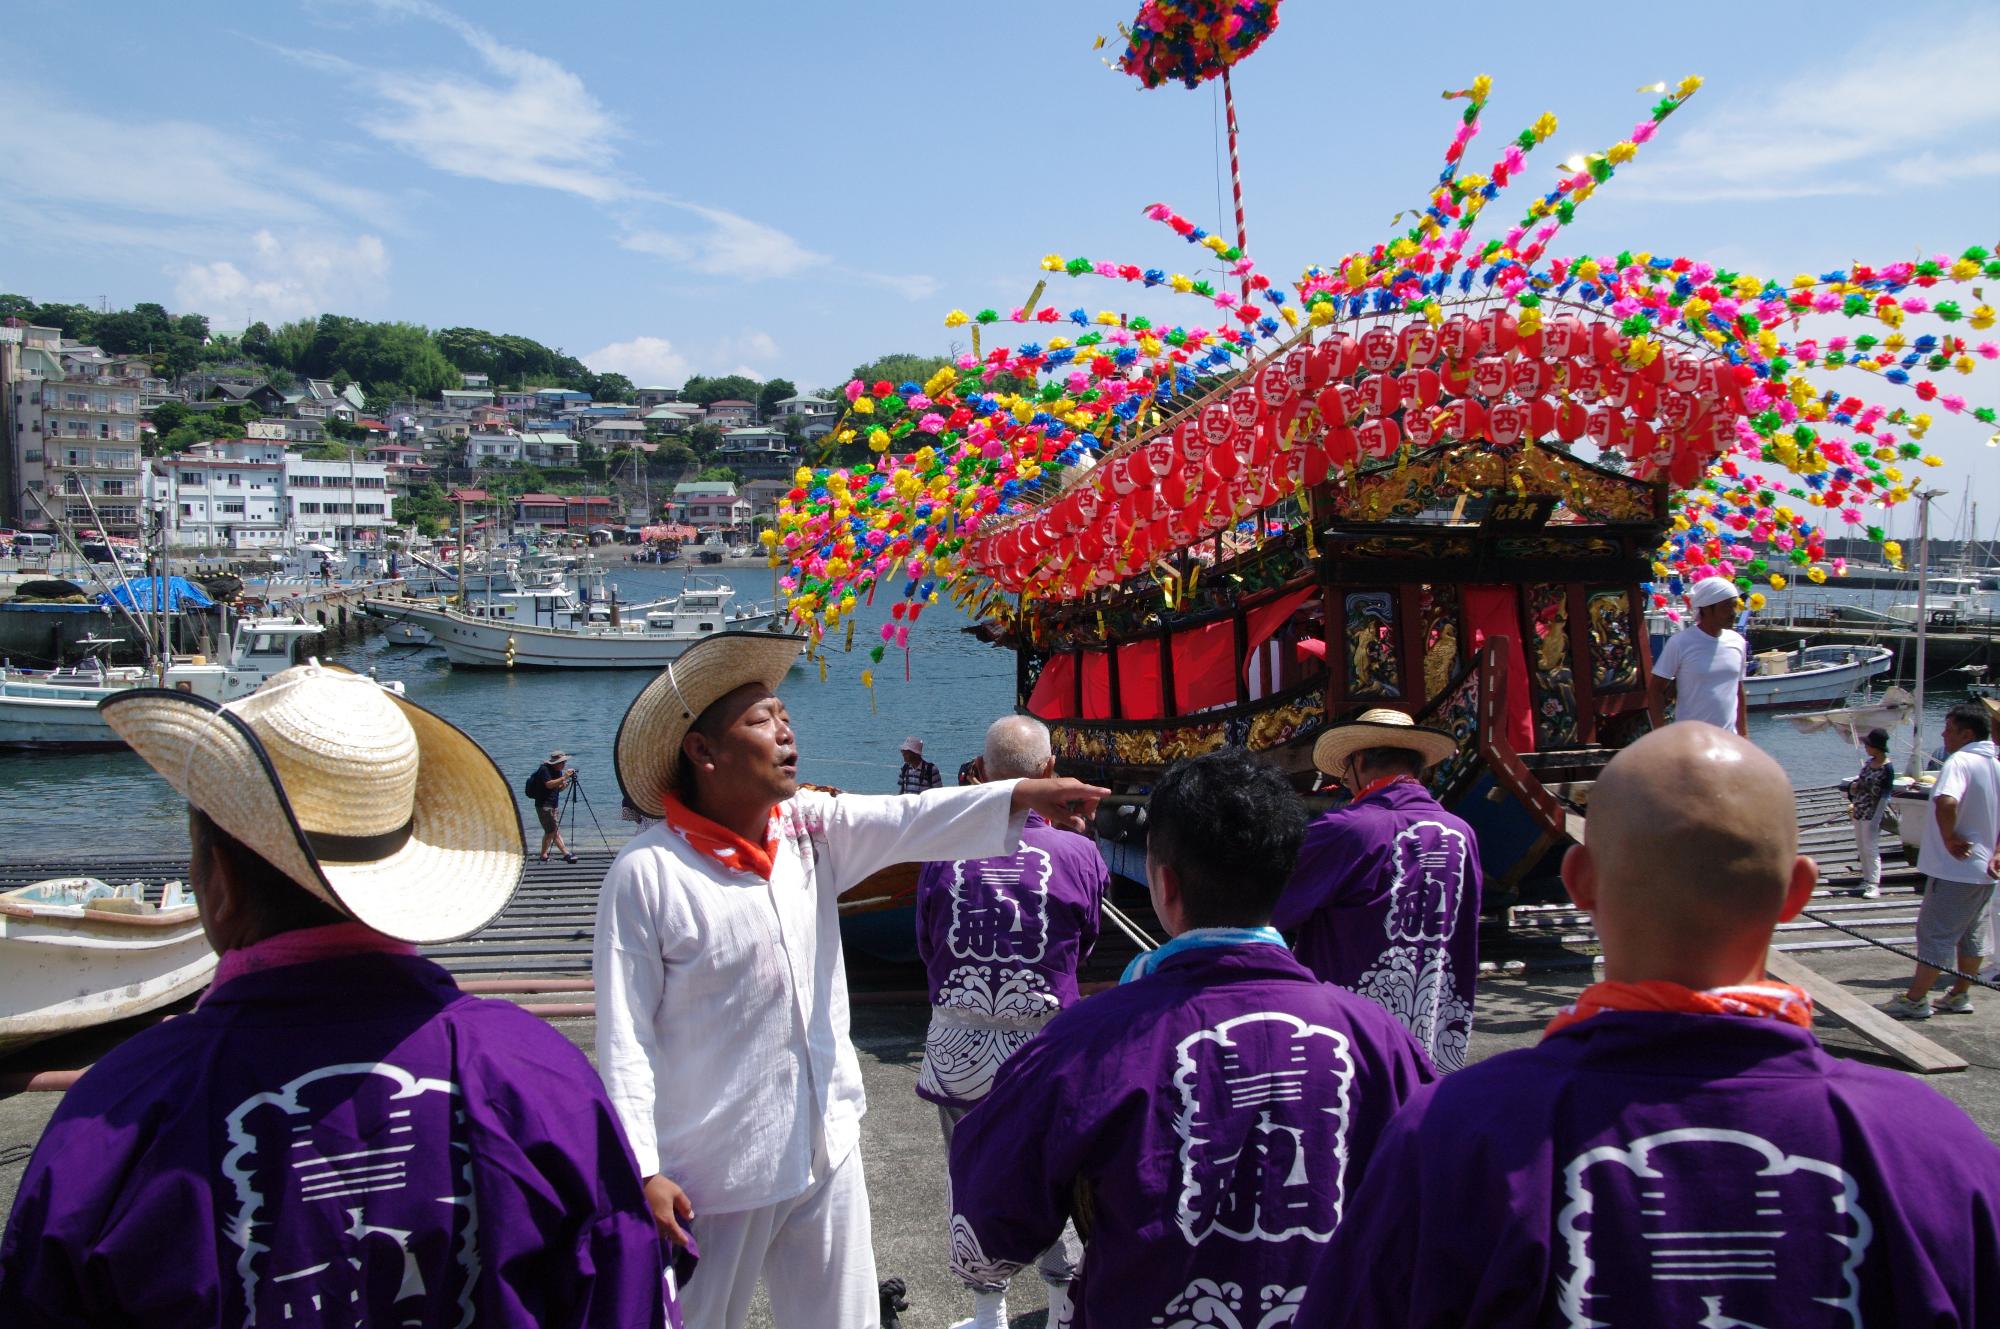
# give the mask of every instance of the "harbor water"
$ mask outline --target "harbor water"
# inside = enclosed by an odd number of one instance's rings
[[[946,602],[926,610],[907,656],[891,645],[873,666],[866,652],[881,642],[890,596],[884,595],[857,618],[851,653],[833,641],[825,682],[810,662],[796,667],[782,693],[800,737],[802,780],[860,792],[892,791],[903,738],[918,736],[949,784],[960,763],[976,755],[986,724],[1013,706],[1014,655],[963,632],[968,621]],[[396,647],[377,634],[360,644],[326,652],[326,659],[405,684],[408,698],[457,724],[492,753],[521,804],[524,826],[535,822],[519,790],[550,750],[565,749],[582,773],[582,798],[571,812],[576,841],[585,846],[622,842],[632,828],[619,818],[620,796],[611,758],[616,727],[630,701],[651,677],[645,670],[538,671],[453,670],[439,650]],[[0,819],[10,859],[163,853],[186,847],[184,805],[137,757],[125,752],[0,753]],[[1780,760],[1799,787],[1825,785],[1852,775],[1861,758],[1845,739],[1831,731],[1802,734],[1783,716],[1755,714],[1750,736]],[[613,577],[621,602],[642,601],[677,594],[686,574],[678,569],[620,568]],[[766,602],[772,590],[768,569],[756,564],[699,571],[726,576],[742,601]],[[1925,748],[1934,747],[1944,711],[1966,692],[1935,679],[1926,697]],[[1910,733],[1905,726],[1892,749],[1898,769],[1906,768]],[[858,682],[862,669],[873,667],[873,695]]]

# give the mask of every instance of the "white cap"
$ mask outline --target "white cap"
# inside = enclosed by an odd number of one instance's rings
[[[920,738],[913,736],[905,739],[901,745],[901,751],[921,756],[924,750],[924,744]]]
[[[1689,591],[1687,597],[1690,605],[1697,610],[1741,598],[1741,592],[1733,581],[1721,576],[1711,576],[1698,581]]]

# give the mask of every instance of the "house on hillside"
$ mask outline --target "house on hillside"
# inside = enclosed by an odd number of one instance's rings
[[[565,465],[575,463],[579,457],[578,442],[565,433],[558,431],[524,431],[520,433],[523,460],[538,465]]]
[[[742,492],[744,500],[750,505],[753,520],[774,518],[779,500],[793,487],[790,479],[767,478],[751,480],[745,485]]]
[[[614,511],[613,501],[609,497],[592,495],[577,495],[566,498],[566,518],[568,526],[575,531],[587,532],[593,527],[611,525]]]
[[[470,467],[517,464],[523,459],[523,445],[521,436],[512,432],[486,432],[469,433],[465,442],[464,464]]]
[[[642,409],[648,409],[669,403],[678,402],[680,389],[661,386],[649,386],[635,388],[635,404]]]
[[[755,403],[740,400],[724,399],[709,404],[706,410],[706,422],[725,430],[757,424],[757,408]]]
[[[468,388],[461,389],[445,389],[440,392],[440,401],[446,408],[470,412],[480,407],[490,407],[495,404],[493,391],[489,388]]]
[[[512,511],[513,522],[516,527],[529,526],[544,528],[558,528],[567,524],[566,500],[563,496],[546,493],[526,493],[513,500]]]
[[[810,394],[799,394],[779,400],[775,405],[774,418],[779,421],[794,420],[799,421],[801,437],[818,438],[832,432],[841,410],[838,404],[828,399]]]
[[[585,439],[608,452],[615,449],[631,447],[643,441],[647,431],[646,423],[637,419],[614,418],[594,421],[587,426],[584,433]]]
[[[690,402],[671,402],[661,404],[646,411],[641,418],[648,426],[667,433],[680,434],[705,420],[705,410],[697,404]]]
[[[669,511],[672,520],[695,527],[705,532],[728,529],[748,524],[752,515],[749,502],[738,495],[734,485],[727,482],[696,482],[680,483],[675,488]]]
[[[789,439],[781,430],[766,426],[754,426],[729,430],[724,434],[716,454],[717,464],[733,469],[743,479],[766,478],[788,478],[798,464],[798,455]]]
[[[490,377],[484,373],[462,372],[462,388],[468,390],[487,389],[491,387]]]

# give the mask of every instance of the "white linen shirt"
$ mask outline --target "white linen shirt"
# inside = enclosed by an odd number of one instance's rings
[[[837,903],[839,894],[881,868],[896,863],[997,855],[1011,851],[1026,821],[1010,811],[1015,780],[901,796],[831,795],[805,789],[779,807],[771,879],[724,868],[661,821],[639,832],[615,859],[599,895],[594,942],[598,1066],[644,1177],[663,1174],[685,1189],[697,1214],[744,1211],[789,1200],[844,1160],[858,1142],[866,1095],[852,1044]]]
[[[1931,791],[1932,804],[1924,809],[1918,863],[1919,871],[1933,878],[1976,885],[1988,880],[1988,866],[2000,825],[2000,767],[1996,767],[1996,746],[1988,740],[1966,744],[1947,758]],[[1957,800],[1955,832],[1972,844],[1966,859],[1951,856],[1937,821],[1935,799],[1948,796]]]
[[[1747,670],[1748,650],[1744,636],[1729,628],[1713,636],[1696,626],[1689,626],[1668,640],[1662,649],[1653,673],[1676,682],[1675,714],[1678,721],[1703,721],[1731,731],[1736,728],[1741,686]]]

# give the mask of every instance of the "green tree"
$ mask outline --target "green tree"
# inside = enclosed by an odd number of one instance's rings
[[[166,401],[155,407],[150,413],[148,418],[162,437],[169,434],[188,422],[195,414],[183,403],[176,401]]]
[[[600,402],[629,403],[635,398],[635,387],[627,376],[614,372],[593,376],[587,390],[591,392],[593,400]]]
[[[907,382],[923,383],[950,361],[945,356],[927,356],[911,353],[897,353],[880,357],[873,361],[856,367],[850,377],[868,384],[883,380],[896,384]],[[840,401],[843,395],[837,391],[826,394],[834,401]]]
[[[767,419],[774,414],[780,401],[799,394],[796,387],[789,379],[775,378],[764,383],[756,399],[759,409],[760,418]]]
[[[699,482],[725,482],[734,485],[738,480],[738,475],[733,469],[722,466],[711,466],[702,469],[696,477]]]
[[[763,388],[759,381],[744,375],[733,374],[714,378],[697,375],[688,378],[681,391],[681,400],[696,402],[705,407],[721,400],[739,400],[756,403]]]
[[[714,455],[722,439],[722,431],[719,427],[703,423],[692,427],[687,434],[688,445],[693,455],[698,458],[706,458]]]

